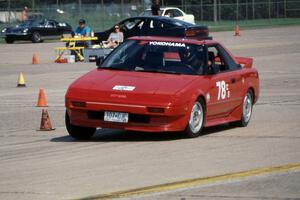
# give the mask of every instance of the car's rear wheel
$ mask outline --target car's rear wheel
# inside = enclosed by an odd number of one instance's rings
[[[250,120],[252,115],[253,101],[253,92],[250,90],[248,90],[243,100],[243,104],[242,115],[240,120],[232,123],[231,124],[235,126],[246,127],[248,124]]]
[[[96,128],[88,127],[84,127],[72,125],[70,122],[70,119],[67,111],[66,110],[65,116],[65,120],[66,128],[70,136],[78,140],[87,140],[91,138],[94,134],[96,130]]]
[[[38,32],[34,32],[32,35],[32,41],[33,43],[37,43],[42,42],[40,34]]]
[[[199,98],[194,104],[191,111],[190,116],[187,127],[186,128],[184,132],[185,136],[189,138],[192,138],[200,136],[204,125],[205,117],[205,104],[203,100],[203,99]]]
[[[6,43],[11,44],[15,41],[11,38],[6,37],[5,39]]]

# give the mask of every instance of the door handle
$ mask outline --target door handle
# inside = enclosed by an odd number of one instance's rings
[[[236,81],[236,79],[235,78],[231,78],[231,83],[233,83],[233,85]]]

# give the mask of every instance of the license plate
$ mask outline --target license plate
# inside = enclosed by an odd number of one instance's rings
[[[117,112],[113,112],[105,111],[104,114],[104,121],[114,122],[127,123],[128,123],[128,119],[129,117],[128,113]]]

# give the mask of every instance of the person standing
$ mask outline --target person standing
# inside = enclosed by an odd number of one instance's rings
[[[27,6],[25,6],[21,14],[21,21],[25,21],[28,20],[29,16],[29,11]]]
[[[152,15],[156,16],[160,16],[160,9],[159,0],[153,0],[152,3],[151,9],[152,13]]]

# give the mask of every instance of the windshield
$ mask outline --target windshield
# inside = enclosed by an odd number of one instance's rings
[[[204,67],[206,62],[206,53],[204,46],[201,45],[189,44],[178,42],[174,42],[150,41],[146,41],[128,40],[121,45],[107,57],[103,63],[100,67],[101,68],[117,70],[134,71],[150,72],[159,73],[182,74],[203,74]]]
[[[16,26],[19,27],[26,27],[30,26],[33,22],[33,20],[29,20],[25,21],[21,23],[18,25]]]
[[[23,28],[26,27],[32,27],[37,26],[42,24],[44,22],[41,20],[27,20],[23,22],[16,26],[19,27]]]

